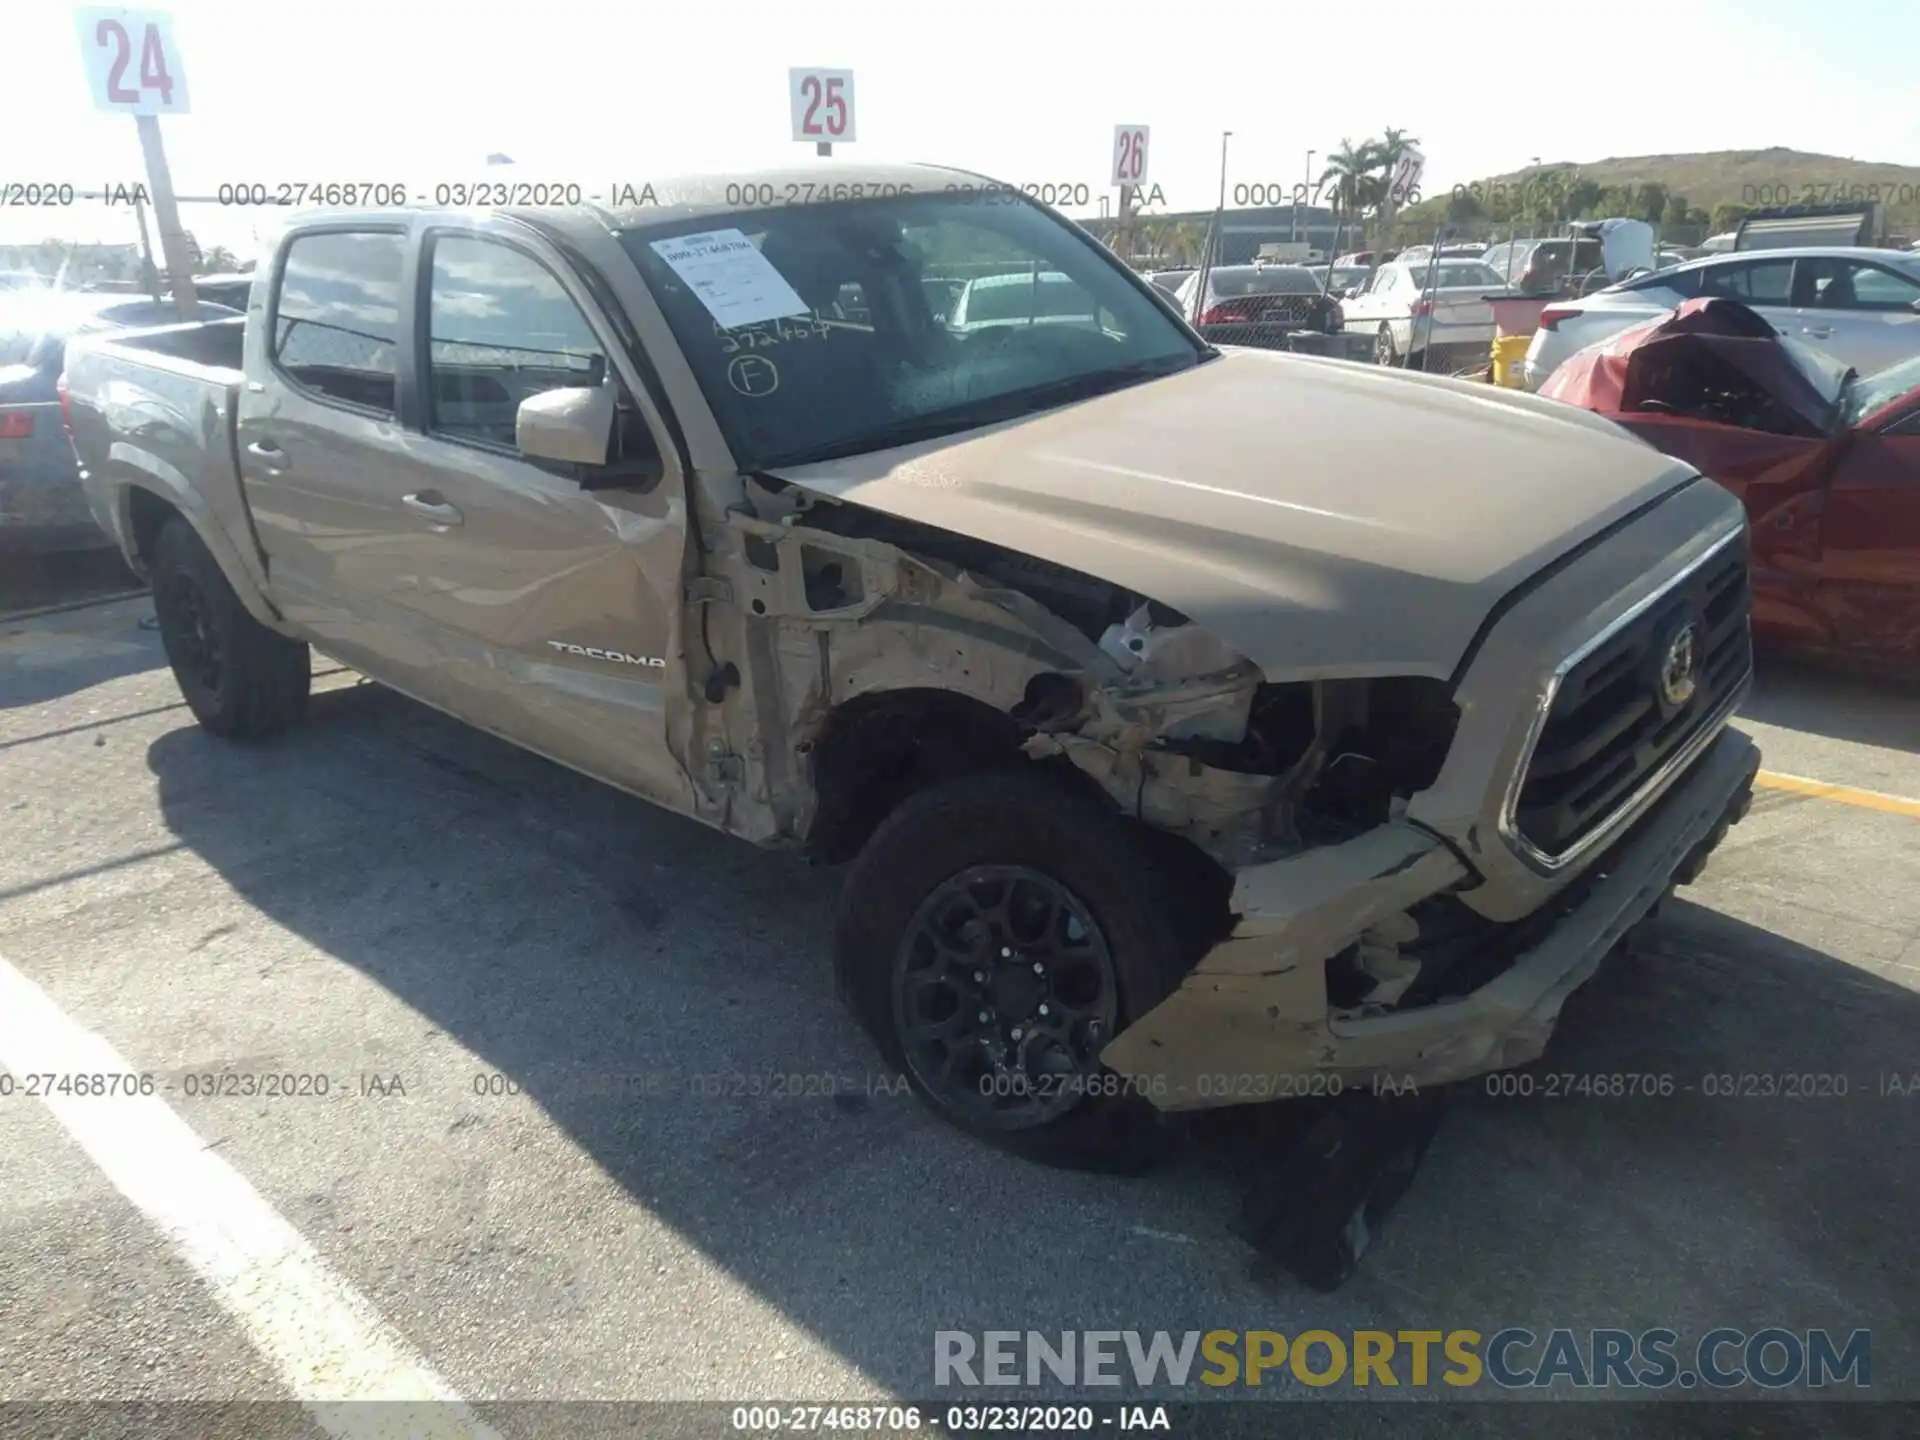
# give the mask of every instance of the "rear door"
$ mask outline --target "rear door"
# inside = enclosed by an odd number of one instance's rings
[[[425,694],[415,677],[432,668],[434,650],[408,600],[415,579],[407,551],[410,528],[394,482],[397,459],[408,439],[399,419],[398,371],[408,256],[406,226],[343,223],[295,232],[282,255],[264,327],[249,327],[246,373],[236,428],[239,470],[277,605],[331,654],[403,689]]]
[[[1913,308],[1920,302],[1920,281],[1892,268],[1847,256],[1801,258],[1796,268],[1794,322],[1802,339],[1867,375],[1920,354],[1920,313]]]
[[[1819,567],[1821,605],[1837,651],[1907,667],[1920,666],[1920,400],[1915,400],[1900,414],[1854,435],[1832,473],[1827,495]]]
[[[417,275],[420,320],[402,365],[411,433],[383,477],[403,516],[392,549],[405,583],[396,593],[430,647],[432,674],[414,680],[464,719],[638,793],[675,804],[685,804],[685,775],[667,751],[665,696],[686,683],[677,641],[686,538],[679,466],[636,402],[633,361],[584,280],[540,236],[513,221],[430,224],[420,235]],[[592,468],[525,458],[515,444],[519,404],[555,388],[612,388],[617,410],[608,466]]]

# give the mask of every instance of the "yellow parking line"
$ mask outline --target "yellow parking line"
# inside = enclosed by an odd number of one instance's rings
[[[1803,777],[1762,770],[1755,778],[1758,786],[1836,801],[1878,811],[1920,818],[1920,800],[1881,792],[1823,782]]]

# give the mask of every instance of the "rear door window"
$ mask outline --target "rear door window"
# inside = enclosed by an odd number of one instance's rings
[[[278,284],[272,342],[273,363],[295,384],[328,400],[388,417],[395,415],[397,356],[401,320],[400,287],[405,243],[403,234],[390,231],[323,231],[298,235],[290,243]]]
[[[1699,295],[1736,299],[1750,305],[1785,306],[1790,305],[1793,261],[1785,259],[1773,259],[1731,263],[1700,271]]]
[[[1698,295],[1701,279],[1706,272],[1699,270],[1669,270],[1630,282],[1620,288],[1629,291],[1644,294],[1651,292],[1669,293],[1685,298],[1692,298]]]

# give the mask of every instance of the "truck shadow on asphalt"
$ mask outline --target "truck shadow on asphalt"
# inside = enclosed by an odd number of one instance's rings
[[[318,694],[307,726],[267,747],[231,747],[183,725],[148,750],[165,824],[267,919],[362,972],[524,1091],[635,1201],[884,1387],[927,1395],[935,1329],[1426,1327],[1670,1326],[1695,1335],[1720,1324],[1871,1326],[1890,1381],[1912,1348],[1920,1258],[1903,1240],[1920,1203],[1920,1148],[1910,1145],[1920,1098],[1881,1095],[1885,1075],[1920,1073],[1920,997],[1872,973],[1704,908],[1679,902],[1641,954],[1619,958],[1570,1003],[1562,1031],[1523,1095],[1469,1085],[1404,1202],[1346,1290],[1328,1298],[1251,1277],[1251,1253],[1227,1233],[1238,1195],[1216,1142],[1139,1181],[1047,1170],[1006,1157],[949,1131],[895,1085],[832,992],[827,923],[837,878],[625,797],[369,684]],[[1631,1096],[1583,1093],[1548,1074],[1656,1077]],[[1848,1075],[1791,1097],[1742,1075]],[[450,1232],[448,1260],[490,1237]],[[1668,1418],[1647,1414],[1632,1433],[1667,1434]]]

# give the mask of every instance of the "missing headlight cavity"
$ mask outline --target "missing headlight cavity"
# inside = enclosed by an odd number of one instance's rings
[[[858,562],[848,557],[810,545],[802,545],[801,558],[805,596],[809,608],[817,612],[844,609],[859,603],[865,596]]]
[[[1163,748],[1221,770],[1254,775],[1281,775],[1310,759],[1311,781],[1301,799],[1304,810],[1358,828],[1386,822],[1395,798],[1405,799],[1435,783],[1450,748],[1460,715],[1445,681],[1416,677],[1391,677],[1362,681],[1260,685],[1255,692],[1244,734],[1238,740],[1184,739],[1163,741]]]
[[[1384,824],[1391,816],[1393,801],[1410,797],[1434,784],[1451,748],[1460,715],[1447,682],[1423,677],[1391,677],[1365,682],[1364,697],[1325,738],[1329,755],[1312,790],[1305,796],[1305,806],[1325,816],[1358,825]]]

